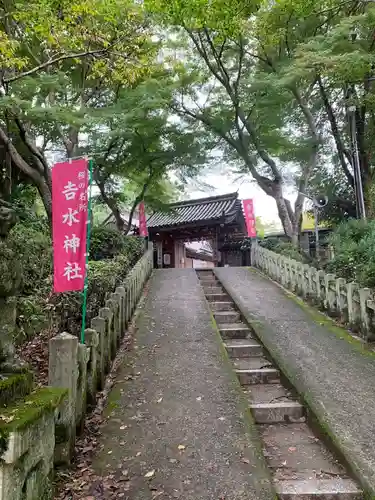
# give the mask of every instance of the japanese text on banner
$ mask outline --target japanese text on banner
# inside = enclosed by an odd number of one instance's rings
[[[245,216],[245,220],[247,229],[248,237],[252,238],[256,238],[257,234],[256,231],[256,227],[254,211],[253,200],[251,199],[246,199],[248,200],[243,200],[243,205]]]
[[[141,237],[146,237],[148,236],[147,225],[146,219],[144,202],[139,203],[139,233]]]
[[[86,247],[88,212],[88,187],[89,183],[88,162],[85,158],[73,161],[55,164],[52,170],[52,205],[53,227],[54,275],[54,292],[59,293],[69,291],[83,291],[86,269]]]

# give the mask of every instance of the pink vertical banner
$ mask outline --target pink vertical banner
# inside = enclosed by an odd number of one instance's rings
[[[243,205],[245,216],[245,220],[247,229],[248,237],[252,238],[256,238],[257,237],[256,228],[256,224],[254,211],[253,200],[251,199],[245,199],[247,200],[243,200]]]
[[[139,232],[140,236],[145,237],[149,236],[148,235],[147,224],[146,219],[144,202],[139,203]]]
[[[52,170],[52,215],[53,237],[54,269],[54,292],[59,293],[70,291],[83,291],[86,268],[86,247],[88,212],[88,193],[89,175],[87,159],[79,159],[74,161],[55,164]]]

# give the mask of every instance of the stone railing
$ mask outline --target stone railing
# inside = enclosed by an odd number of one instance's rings
[[[104,387],[105,379],[136,306],[145,283],[151,273],[153,265],[153,249],[151,243],[147,251],[130,272],[122,286],[117,287],[115,291],[107,297],[105,304],[100,308],[98,316],[91,320],[91,328],[85,329],[85,344],[80,344],[77,337],[65,332],[54,337],[50,340],[49,353],[49,386],[59,388],[68,389],[68,395],[60,406],[56,427],[55,463],[69,463],[73,453],[76,435],[83,424],[87,408],[94,405],[96,400],[96,392]]]
[[[360,334],[365,341],[375,340],[375,325],[374,321],[375,305],[373,291],[368,288],[361,288],[356,282],[348,283],[344,279],[309,266],[263,248],[255,244],[252,249],[252,263],[273,279],[308,301],[313,303],[333,317],[337,318],[355,332]]]

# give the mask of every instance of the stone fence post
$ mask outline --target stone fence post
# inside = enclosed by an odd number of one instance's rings
[[[74,450],[76,434],[76,415],[77,393],[78,371],[78,341],[77,337],[64,332],[52,338],[49,343],[49,386],[68,389],[68,394],[61,404],[58,415],[56,425],[55,463],[59,463],[69,464]]]
[[[98,355],[99,339],[99,335],[97,331],[93,329],[85,329],[85,339],[86,345],[89,350],[89,359],[87,365],[87,403],[90,407],[95,405],[96,399],[96,393],[98,386]]]
[[[360,330],[366,341],[373,340],[375,333],[375,307],[374,292],[368,288],[361,288],[355,283],[346,283],[345,279],[337,277],[333,274],[327,274],[323,271],[308,266],[263,248],[258,245],[254,245],[253,252],[253,264],[262,270],[272,278],[277,280],[285,287],[299,294],[304,298],[309,298],[333,316],[338,316],[355,331]]]

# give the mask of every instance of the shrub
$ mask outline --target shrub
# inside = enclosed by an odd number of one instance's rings
[[[16,322],[18,329],[18,333],[16,341],[19,344],[33,337],[42,330],[49,326],[51,319],[47,302],[47,298],[37,295],[31,295],[27,296],[19,296],[17,302],[17,318]]]
[[[21,266],[22,282],[18,290],[17,305],[17,324],[19,332],[18,342],[31,337],[49,325],[60,331],[66,329],[71,333],[79,333],[81,327],[82,301],[82,293],[69,293],[52,295],[53,278],[52,243],[48,227],[42,222],[31,223],[28,221],[17,224],[10,233],[9,237],[0,249],[0,253],[3,257],[0,262],[4,277],[5,283],[9,288],[16,266],[10,265],[11,257],[15,255]],[[88,320],[97,314],[100,307],[104,305],[106,294],[113,292],[116,287],[123,282],[125,276],[141,256],[144,250],[144,240],[136,237],[125,237],[115,230],[100,228],[93,231],[92,247],[95,260],[90,261],[88,279]]]
[[[20,292],[25,295],[47,293],[52,284],[52,242],[48,231],[45,226],[39,225],[29,225],[25,223],[20,223],[15,226],[10,233],[7,241],[18,256],[21,265],[22,273],[22,282]]]
[[[124,254],[129,256],[134,255],[136,260],[139,258],[143,251],[144,245],[144,240],[138,237],[130,236],[123,236],[118,230],[104,227],[96,228],[94,227],[91,235],[90,254],[90,260],[97,261],[107,259],[112,259],[120,254]]]
[[[304,253],[300,251],[300,249],[288,242],[280,240],[277,238],[268,238],[259,242],[259,245],[271,251],[278,253],[287,257],[294,260],[305,263],[309,263],[310,261],[309,257]]]
[[[125,277],[143,253],[144,245],[144,241],[140,238],[129,237],[125,239],[125,243],[121,254],[114,258],[110,259],[89,262],[88,283],[87,312],[87,322],[98,314],[99,308],[103,306],[105,301],[106,295],[113,292],[117,286],[123,283]],[[54,295],[52,301],[55,319],[55,323],[58,327],[60,331],[66,330],[73,334],[79,334],[81,328],[82,316],[82,294],[78,292],[71,292],[63,294]]]
[[[348,281],[356,281],[362,286],[375,287],[375,263],[374,259],[375,251],[375,221],[364,221],[353,219],[339,225],[331,236],[330,241],[334,251],[334,258],[326,265],[326,271],[334,273],[339,277],[343,277]]]
[[[104,227],[94,227],[91,235],[90,254],[90,258],[95,261],[106,259],[112,259],[123,251],[125,238],[118,230]]]

